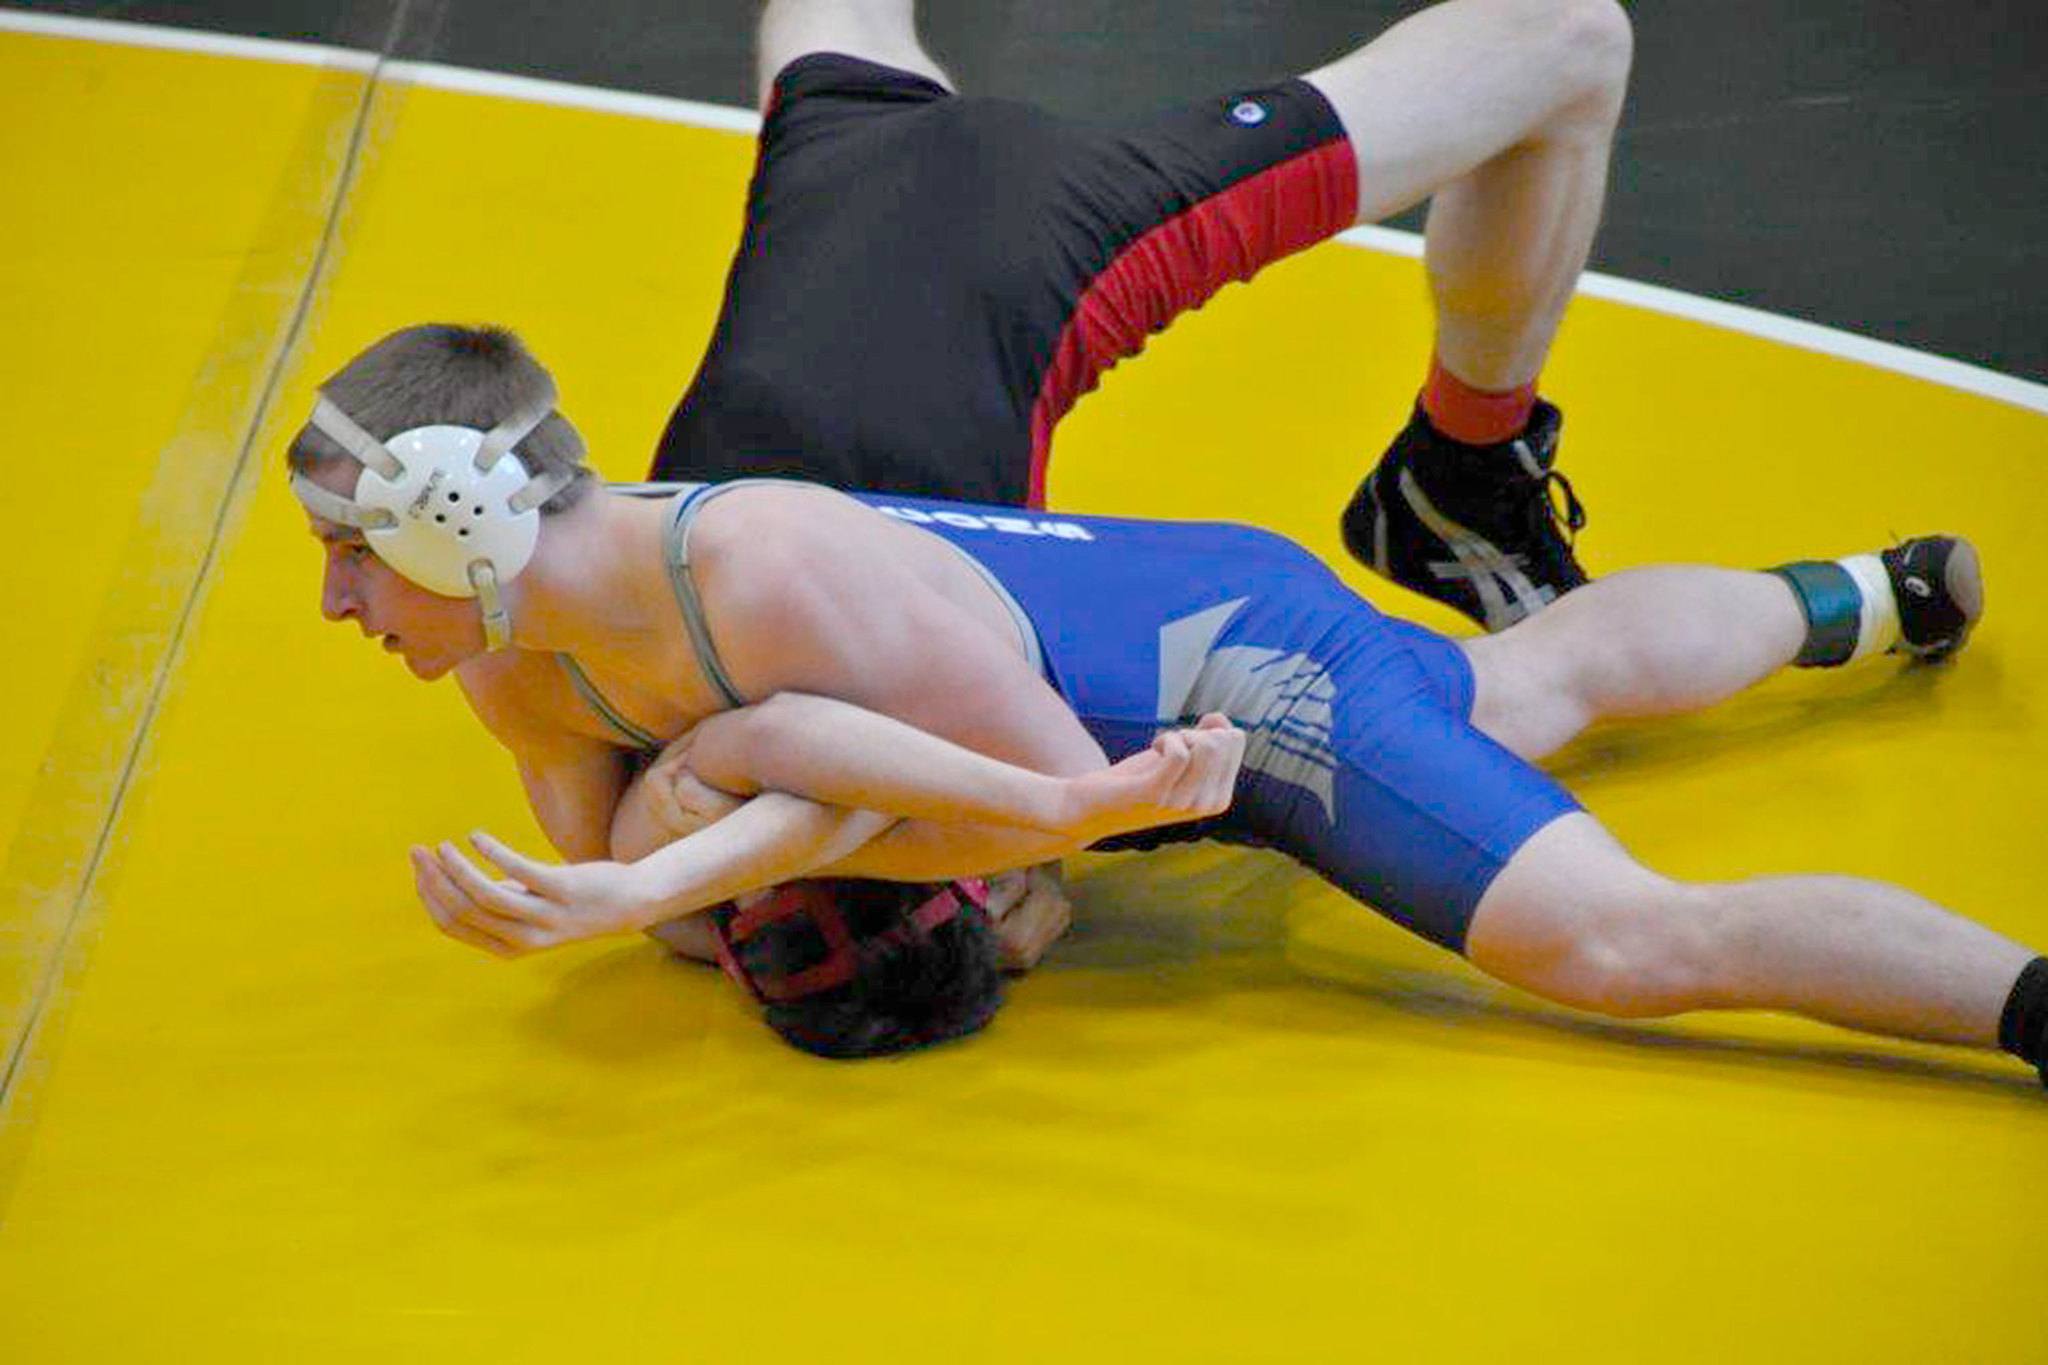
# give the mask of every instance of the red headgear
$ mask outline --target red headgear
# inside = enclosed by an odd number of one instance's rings
[[[709,912],[718,959],[725,972],[764,1005],[792,1002],[847,983],[856,977],[864,958],[881,948],[924,938],[959,915],[965,903],[986,910],[987,883],[974,879],[920,888],[901,886],[901,891],[923,890],[930,893],[905,911],[899,906],[880,923],[851,925],[842,905],[848,883],[830,880],[806,880],[785,884],[762,894],[741,909],[727,904]],[[743,966],[747,942],[770,927],[786,925],[793,920],[806,920],[817,933],[820,948],[814,961],[798,969],[772,974]]]

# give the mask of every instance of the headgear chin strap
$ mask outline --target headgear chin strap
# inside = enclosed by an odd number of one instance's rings
[[[310,513],[325,520],[359,529],[371,550],[401,577],[442,596],[478,599],[488,646],[494,650],[510,643],[510,622],[499,590],[529,564],[539,536],[539,507],[576,477],[574,469],[557,469],[530,476],[511,451],[553,412],[551,397],[507,417],[487,432],[456,425],[431,425],[405,430],[380,443],[323,393],[317,401],[310,423],[363,465],[351,499],[334,494],[296,471],[290,481],[295,494]]]

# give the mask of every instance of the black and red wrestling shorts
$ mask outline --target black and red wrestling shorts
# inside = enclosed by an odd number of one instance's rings
[[[775,475],[900,494],[1042,506],[1048,453],[1056,423],[1105,371],[1219,287],[1350,226],[1356,210],[1356,162],[1334,110],[1300,79],[1208,99],[1135,123],[1100,125],[1065,119],[1016,101],[956,96],[924,77],[847,56],[811,53],[781,71],[761,133],[742,238],[710,349],[663,436],[651,477],[689,482]]]

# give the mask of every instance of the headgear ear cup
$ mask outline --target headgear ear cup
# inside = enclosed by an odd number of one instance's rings
[[[496,649],[510,642],[510,627],[498,591],[529,564],[539,538],[539,507],[575,477],[575,471],[561,468],[530,477],[511,450],[553,411],[550,403],[515,413],[488,432],[455,425],[432,425],[405,430],[380,443],[322,394],[311,424],[363,464],[351,499],[332,494],[299,473],[291,478],[294,492],[313,515],[360,529],[371,551],[407,580],[443,596],[479,599],[488,643]]]

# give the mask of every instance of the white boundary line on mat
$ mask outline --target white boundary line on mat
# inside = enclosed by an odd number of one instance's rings
[[[1578,293],[1675,316],[1892,371],[2048,414],[2048,386],[1971,364],[1776,313],[1728,303],[1652,284],[1587,270],[1579,280]],[[1420,259],[1423,251],[1420,234],[1379,227],[1357,227],[1339,234],[1338,240],[1363,248]]]
[[[130,22],[45,14],[0,8],[0,30],[110,44],[190,52],[299,65],[330,66],[367,70],[375,64],[375,54],[340,47]]]
[[[2048,415],[2048,385],[1799,319],[1589,271],[1580,279],[1580,293],[1857,362]],[[436,89],[611,113],[739,133],[755,133],[761,120],[753,110],[422,62],[392,61],[383,67],[387,77]],[[331,46],[221,34],[118,21],[55,16],[0,9],[0,30],[295,64],[371,70],[375,54]],[[1415,258],[1423,252],[1419,234],[1378,227],[1360,227],[1339,234],[1339,240],[1356,247]]]
[[[390,62],[385,70],[394,78],[445,91],[486,95],[535,103],[605,112],[751,135],[757,133],[762,119],[754,111],[728,106],[432,63],[401,61]]]

